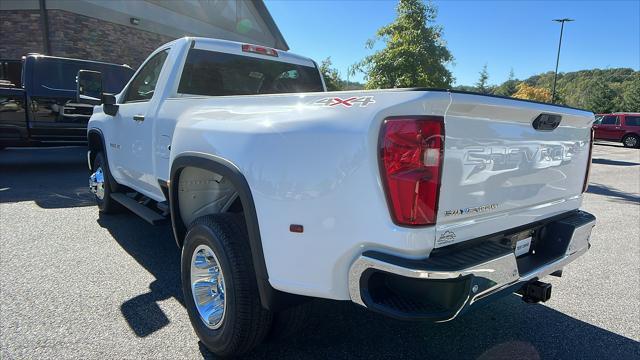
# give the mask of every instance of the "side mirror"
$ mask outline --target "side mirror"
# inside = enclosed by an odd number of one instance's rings
[[[117,112],[119,107],[116,103],[116,99],[115,95],[107,93],[103,93],[102,95],[103,109],[104,113],[111,116],[115,116]]]
[[[92,105],[98,105],[102,104],[102,75],[100,72],[87,70],[79,70],[77,77],[77,102]]]
[[[101,72],[86,70],[79,70],[77,77],[77,102],[92,105],[103,105],[103,112],[109,115],[115,116],[119,108],[116,102],[116,98],[114,94],[103,93],[102,76]]]

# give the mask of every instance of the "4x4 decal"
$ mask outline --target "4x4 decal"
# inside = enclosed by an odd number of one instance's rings
[[[351,97],[344,99],[337,97],[328,97],[320,99],[314,102],[313,105],[316,105],[328,107],[333,107],[337,105],[341,105],[345,107],[351,107],[355,105],[359,105],[361,107],[365,107],[370,104],[375,103],[373,96],[362,96],[358,97]]]

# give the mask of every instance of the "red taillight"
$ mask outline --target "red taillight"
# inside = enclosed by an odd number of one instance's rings
[[[583,189],[582,191],[583,193],[587,191],[590,173],[590,169],[592,160],[592,154],[594,138],[594,130],[592,127],[590,134],[590,138],[589,149],[587,167],[586,171],[583,185]]]
[[[242,51],[246,52],[257,53],[259,54],[271,56],[278,57],[278,54],[276,50],[271,48],[264,47],[256,45],[247,44],[243,44],[242,47]]]
[[[418,226],[435,224],[436,220],[444,144],[443,117],[421,117],[392,117],[385,120],[382,129],[380,146],[381,170],[391,214],[395,223],[399,225]]]

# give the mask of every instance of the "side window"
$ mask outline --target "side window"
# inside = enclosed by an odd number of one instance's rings
[[[132,81],[128,89],[124,102],[147,101],[151,99],[154,93],[157,82],[164,63],[169,53],[169,49],[166,49],[153,56],[141,69]]]
[[[597,125],[601,124],[603,117],[602,115],[597,115],[599,116],[595,116],[595,120],[593,124],[596,125]]]
[[[640,116],[625,115],[625,125],[628,126],[640,126]]]
[[[601,123],[603,125],[616,125],[618,117],[613,115],[607,115],[609,116],[604,116]]]

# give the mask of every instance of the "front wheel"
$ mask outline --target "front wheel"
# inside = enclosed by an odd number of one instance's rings
[[[220,356],[236,356],[249,352],[263,340],[269,331],[273,315],[261,306],[251,255],[246,227],[242,214],[223,213],[199,217],[189,228],[182,251],[181,262],[182,287],[186,306],[192,326],[200,339],[209,350]]]
[[[625,147],[634,148],[640,147],[640,138],[636,135],[628,135],[624,137],[622,142]]]
[[[89,184],[90,190],[94,195],[96,202],[101,213],[112,213],[117,212],[120,208],[119,204],[114,201],[111,197],[112,190],[110,184],[111,176],[102,151],[95,156],[93,167],[94,171],[89,178]]]

